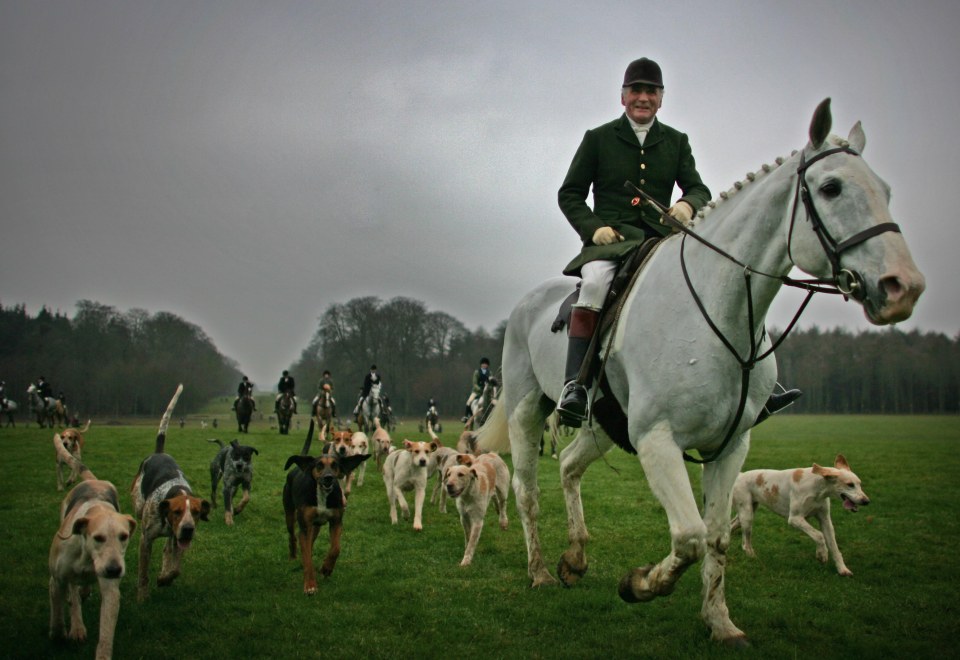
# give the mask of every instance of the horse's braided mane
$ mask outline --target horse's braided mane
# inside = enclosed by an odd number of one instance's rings
[[[763,164],[758,172],[748,172],[743,180],[735,182],[730,189],[719,193],[718,197],[710,201],[697,212],[696,216],[698,220],[702,219],[709,215],[711,211],[724,201],[728,200],[747,185],[751,183],[781,166],[785,162],[786,158],[782,157],[777,157],[773,164]],[[848,147],[850,143],[846,140],[834,136],[830,136],[827,140],[841,147]],[[799,153],[795,150],[790,153],[791,157]]]

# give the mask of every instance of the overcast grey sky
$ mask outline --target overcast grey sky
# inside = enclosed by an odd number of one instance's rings
[[[556,192],[584,131],[620,115],[619,86],[627,62],[644,55],[660,62],[667,91],[659,119],[689,134],[701,174],[715,195],[766,162],[803,146],[814,106],[827,95],[833,98],[834,132],[843,135],[860,119],[867,135],[866,160],[893,187],[892,210],[929,285],[912,319],[900,326],[956,334],[960,327],[956,277],[958,164],[957,111],[960,106],[960,4],[954,0],[717,1],[368,1],[0,0],[0,304],[25,303],[32,314],[43,304],[73,316],[79,298],[118,307],[171,311],[198,325],[260,385],[268,388],[305,347],[326,307],[362,295],[413,297],[474,327],[495,328],[525,291],[559,272],[578,250],[578,240],[556,206]],[[859,308],[821,295],[806,312],[802,326],[868,328]],[[785,291],[767,321],[783,328],[801,296]]]

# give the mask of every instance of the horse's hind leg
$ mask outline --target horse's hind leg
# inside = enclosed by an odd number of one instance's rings
[[[565,586],[573,586],[585,573],[588,566],[585,551],[585,547],[589,538],[583,511],[580,487],[582,476],[588,467],[610,449],[612,444],[607,435],[598,429],[582,428],[573,442],[561,452],[560,463],[561,483],[564,495],[568,521],[568,535],[570,546],[562,555],[557,568],[558,576]]]
[[[551,584],[556,581],[548,572],[543,559],[538,530],[539,500],[539,487],[537,481],[537,471],[539,458],[538,445],[542,430],[545,415],[540,404],[540,391],[532,390],[520,401],[509,418],[508,423],[514,471],[512,482],[516,497],[516,502],[524,533],[528,554],[528,573],[534,587]]]
[[[711,638],[733,646],[746,645],[746,635],[731,622],[725,599],[725,573],[726,555],[730,540],[730,512],[733,487],[744,462],[749,446],[749,431],[744,436],[732,443],[726,454],[720,460],[705,465],[703,475],[704,509],[703,519],[706,525],[706,552],[702,566],[703,600],[701,615],[711,632]]]
[[[672,592],[678,579],[690,566],[704,555],[706,529],[695,500],[681,450],[674,441],[672,431],[667,423],[660,422],[638,442],[638,454],[651,490],[663,507],[667,515],[671,536],[671,553],[657,564],[634,569],[621,580],[619,594],[627,602],[650,601],[657,596],[665,596]]]

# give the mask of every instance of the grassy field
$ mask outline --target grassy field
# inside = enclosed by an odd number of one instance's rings
[[[284,460],[301,448],[307,425],[283,438],[262,419],[241,442],[258,447],[252,501],[233,527],[226,527],[219,507],[185,556],[183,573],[170,589],[153,588],[148,602],[137,604],[135,593],[139,531],[129,547],[114,651],[119,658],[362,658],[447,657],[470,658],[725,657],[733,653],[712,643],[700,618],[700,572],[691,569],[670,597],[630,606],[616,596],[617,581],[632,567],[661,559],[670,549],[665,517],[650,493],[636,459],[616,449],[586,472],[583,487],[584,505],[592,537],[590,570],[577,588],[528,588],[523,538],[511,493],[509,530],[501,533],[491,510],[472,567],[460,569],[464,540],[454,506],[447,515],[426,504],[423,532],[415,533],[409,520],[391,527],[382,480],[371,462],[364,485],[351,495],[339,564],[314,598],[303,596],[300,563],[288,560],[281,500]],[[960,633],[960,507],[952,495],[960,472],[960,420],[956,417],[856,417],[783,415],[757,428],[746,468],[831,464],[836,453],[844,452],[873,503],[855,515],[833,506],[839,545],[854,577],[839,578],[832,564],[817,563],[812,542],[769,511],[758,513],[753,536],[758,559],[747,558],[733,538],[727,574],[727,595],[732,618],[749,636],[754,647],[745,655],[768,658],[943,657],[955,654]],[[83,608],[92,639],[81,645],[55,644],[48,639],[47,555],[63,494],[57,493],[50,431],[32,428],[0,429],[4,480],[0,490],[0,639],[0,657],[90,658],[95,648],[100,597],[94,592]],[[133,511],[128,490],[140,461],[153,449],[156,420],[119,425],[93,421],[83,459],[97,475],[118,485],[124,512]],[[238,437],[221,413],[219,430],[201,429],[197,417],[171,428],[166,445],[200,495],[210,497],[208,465],[217,448],[206,440]],[[542,536],[549,563],[555,563],[566,544],[565,517],[554,460],[541,458]],[[399,427],[393,440],[422,438],[413,423]],[[448,419],[441,439],[454,445],[459,425]],[[159,568],[161,543],[155,544],[152,582]],[[318,555],[326,543],[325,531],[318,540]]]

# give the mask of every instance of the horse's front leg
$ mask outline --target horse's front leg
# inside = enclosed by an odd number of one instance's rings
[[[638,447],[639,458],[652,492],[666,511],[671,535],[671,553],[657,564],[636,568],[621,580],[619,591],[621,598],[628,602],[641,602],[651,600],[655,597],[669,595],[673,590],[678,579],[690,566],[704,555],[706,529],[695,500],[681,451],[674,440],[669,424],[661,422],[639,440]]]
[[[528,556],[528,571],[533,588],[557,582],[548,572],[543,559],[538,530],[539,502],[539,488],[537,480],[537,471],[539,458],[538,442],[542,429],[543,419],[538,409],[539,392],[530,392],[519,404],[508,421],[514,471],[512,483],[516,496],[516,502],[524,533]]]
[[[711,638],[733,646],[748,646],[746,635],[731,621],[725,598],[725,575],[726,555],[730,540],[730,522],[733,488],[749,449],[749,430],[737,440],[734,440],[724,456],[716,462],[705,464],[703,475],[704,511],[703,517],[707,532],[706,543],[706,553],[702,567],[703,599],[701,615],[711,632]]]
[[[565,586],[572,586],[584,575],[588,567],[585,549],[589,536],[585,523],[580,489],[581,479],[587,467],[609,450],[613,444],[607,435],[598,429],[583,428],[579,432],[574,442],[562,451],[560,462],[561,483],[567,511],[569,548],[562,555],[557,568],[558,576]]]

